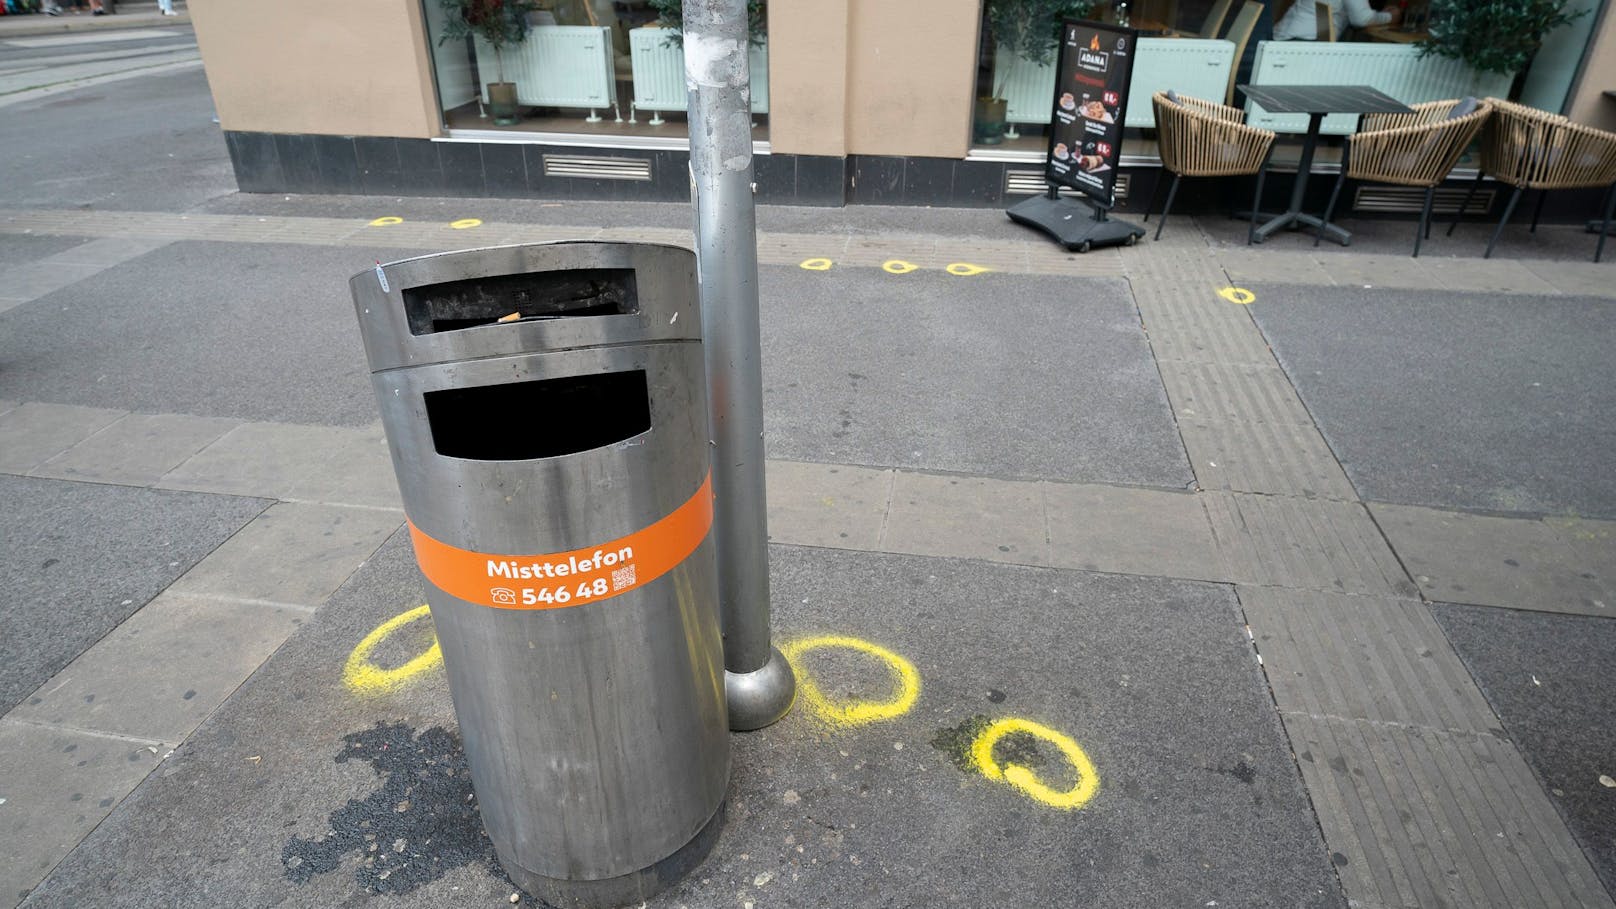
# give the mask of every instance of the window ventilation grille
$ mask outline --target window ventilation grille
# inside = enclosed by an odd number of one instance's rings
[[[650,159],[638,158],[554,155],[546,153],[543,157],[544,165],[544,175],[548,177],[569,177],[613,180],[652,181],[652,163]]]
[[[1353,207],[1356,211],[1418,214],[1423,208],[1424,190],[1419,188],[1378,186],[1359,186],[1354,197]],[[1456,214],[1468,190],[1464,188],[1437,188],[1433,201],[1433,214]],[[1491,209],[1496,193],[1494,189],[1485,189],[1477,192],[1466,209],[1468,214],[1483,214]]]
[[[1030,170],[1006,169],[1005,195],[1037,195],[1046,192],[1046,184],[1043,170]],[[1116,198],[1119,202],[1128,198],[1131,179],[1130,174],[1119,174],[1115,184]],[[1073,197],[1080,195],[1073,190],[1062,188],[1058,191],[1062,196]]]

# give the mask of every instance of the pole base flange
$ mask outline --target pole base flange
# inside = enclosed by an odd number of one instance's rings
[[[778,648],[771,647],[768,661],[758,669],[745,673],[725,672],[725,685],[730,727],[731,731],[753,731],[771,725],[788,713],[795,699],[796,687],[795,679],[790,665]]]

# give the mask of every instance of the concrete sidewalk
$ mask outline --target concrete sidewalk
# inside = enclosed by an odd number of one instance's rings
[[[1601,676],[1616,647],[1616,483],[1585,468],[1608,459],[1616,400],[1601,377],[1613,320],[1608,268],[1583,261],[1593,238],[1552,227],[1528,241],[1539,258],[1463,259],[1395,255],[1405,224],[1365,224],[1353,249],[1313,249],[1287,238],[1249,250],[1221,220],[1174,219],[1161,243],[1072,257],[988,212],[762,210],[761,238],[772,555],[777,632],[813,690],[779,726],[736,738],[728,823],[712,859],[656,905],[1608,906],[1616,876],[1611,790],[1599,782],[1616,727]],[[0,209],[0,485],[6,486],[9,598],[35,605],[27,639],[7,635],[0,742],[0,842],[14,861],[0,885],[28,905],[503,904],[512,893],[481,831],[409,549],[344,284],[372,261],[460,246],[579,237],[685,242],[684,207],[226,196],[185,212]],[[994,760],[1031,768],[1045,789],[1019,790],[972,763],[968,745],[995,721],[1011,717],[1049,731],[1002,741]],[[842,720],[847,702],[894,706],[862,726]],[[1093,776],[1099,788],[1076,808],[1056,803]]]
[[[1409,222],[1355,219],[1350,250],[1287,234],[1249,250],[1239,221],[1174,217],[1161,242],[1073,257],[991,211],[763,208],[759,210],[775,630],[806,686],[795,712],[770,730],[735,737],[727,822],[712,859],[656,905],[1609,906],[1616,864],[1610,665],[1616,481],[1601,470],[1612,444],[1610,267],[1591,264],[1593,238],[1572,227],[1510,228],[1494,261],[1477,260],[1491,225],[1467,222],[1408,259]],[[508,905],[512,892],[485,838],[400,512],[345,282],[377,261],[442,249],[576,237],[688,241],[689,207],[430,198],[238,195],[203,75],[196,67],[15,98],[6,115],[27,127],[0,135],[0,757],[0,892],[32,905]],[[393,180],[384,142],[325,144],[313,167],[376,190]],[[67,35],[16,56],[48,59],[90,39]],[[129,39],[160,54],[175,37]]]

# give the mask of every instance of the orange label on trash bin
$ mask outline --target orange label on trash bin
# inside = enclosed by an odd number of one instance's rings
[[[694,495],[667,516],[641,530],[618,539],[571,551],[539,554],[490,554],[463,550],[430,537],[410,522],[409,526],[419,566],[428,580],[446,593],[472,603],[502,609],[545,609],[575,606],[601,601],[644,585],[665,574],[689,557],[707,536],[713,519],[710,472]]]

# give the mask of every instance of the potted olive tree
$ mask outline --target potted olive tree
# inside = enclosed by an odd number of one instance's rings
[[[1548,32],[1567,24],[1586,13],[1586,9],[1568,14],[1566,10],[1569,0],[1431,0],[1429,7],[1429,35],[1421,44],[1421,56],[1432,54],[1462,60],[1479,73],[1518,74],[1527,67]]]
[[[1007,81],[1018,67],[1049,68],[1053,65],[1063,19],[1088,17],[1092,7],[1090,0],[988,0],[985,8],[988,37],[995,49],[991,94],[977,97],[974,140],[981,144],[998,144],[1003,141],[1009,102],[1006,96]]]
[[[529,30],[527,16],[539,7],[534,0],[439,0],[446,15],[444,28],[438,44],[454,40],[464,41],[468,36],[480,39],[491,47],[496,61],[496,81],[487,84],[488,109],[497,125],[513,125],[517,123],[519,108],[516,83],[505,80],[503,52],[506,47],[524,42]]]

